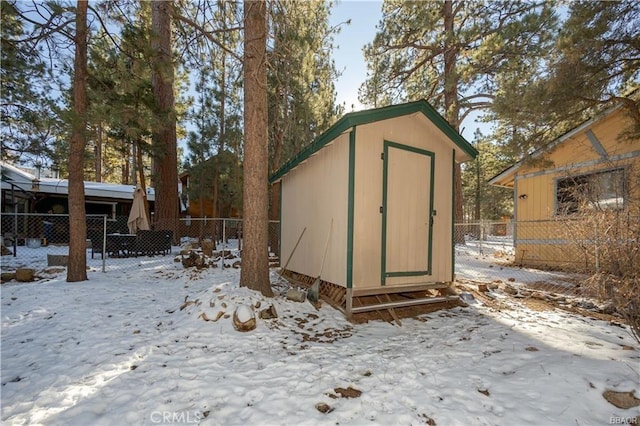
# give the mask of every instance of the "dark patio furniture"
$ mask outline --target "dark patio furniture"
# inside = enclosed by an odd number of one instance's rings
[[[173,233],[171,230],[140,230],[137,234],[135,244],[135,251],[136,255],[143,255],[148,256],[159,255],[163,255],[171,253],[171,244]]]
[[[107,234],[107,252],[111,255],[115,257],[128,257],[136,254],[136,242],[137,236],[134,234]]]
[[[104,255],[103,251],[104,245],[104,239],[102,233],[92,233],[88,235],[91,242],[91,257],[93,260],[95,253],[101,254],[101,258],[104,259]],[[106,253],[111,256],[116,256],[119,251],[119,247],[118,243],[113,240],[109,235],[107,235],[106,248]]]

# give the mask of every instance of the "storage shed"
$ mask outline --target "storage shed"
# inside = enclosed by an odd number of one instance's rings
[[[454,274],[453,226],[454,222],[454,164],[475,158],[477,151],[425,100],[346,114],[330,128],[272,175],[271,183],[281,182],[281,255],[285,277],[308,287],[320,276],[320,296],[348,316],[369,310],[392,308],[456,299],[447,291]]]

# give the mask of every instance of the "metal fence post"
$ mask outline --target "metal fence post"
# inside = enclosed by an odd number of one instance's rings
[[[106,272],[106,258],[107,252],[106,254],[107,229],[107,217],[105,214],[103,217],[103,234],[102,245],[103,243],[102,252],[102,273]]]
[[[17,205],[15,201],[14,189],[12,184],[12,197],[14,218],[13,227],[13,257],[17,257],[17,246],[18,226],[18,210]]]
[[[225,264],[224,260],[225,256],[226,236],[226,219],[223,219],[222,240],[221,269],[225,269]]]

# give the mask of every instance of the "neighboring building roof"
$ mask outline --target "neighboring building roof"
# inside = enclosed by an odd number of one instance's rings
[[[2,170],[2,189],[10,190],[11,185],[6,183],[9,182],[24,191],[29,192],[68,195],[68,180],[64,179],[46,178],[37,179],[36,176],[17,167],[4,162],[0,162]],[[126,185],[98,182],[94,182],[84,181],[85,196],[107,198],[122,200],[133,200],[134,185]],[[150,202],[155,200],[155,195],[154,188],[147,188],[147,198]],[[35,180],[39,181],[37,190],[32,189]]]
[[[560,144],[573,137],[582,131],[586,130],[594,124],[606,118],[623,107],[621,103],[598,114],[555,139],[546,145],[535,151],[526,159],[529,160],[538,158],[547,153]],[[513,187],[508,183],[512,183],[514,174],[526,163],[524,158],[500,172],[488,181],[489,184],[498,186]]]
[[[308,146],[278,169],[269,179],[270,183],[276,182],[297,166],[345,131],[355,126],[361,125],[416,113],[421,113],[427,118],[467,155],[472,158],[477,157],[478,151],[463,137],[425,100],[420,100],[414,102],[355,112],[346,114]]]

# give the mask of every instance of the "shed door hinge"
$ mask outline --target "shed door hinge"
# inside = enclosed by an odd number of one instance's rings
[[[382,152],[381,155],[381,160],[384,160],[384,152]]]

